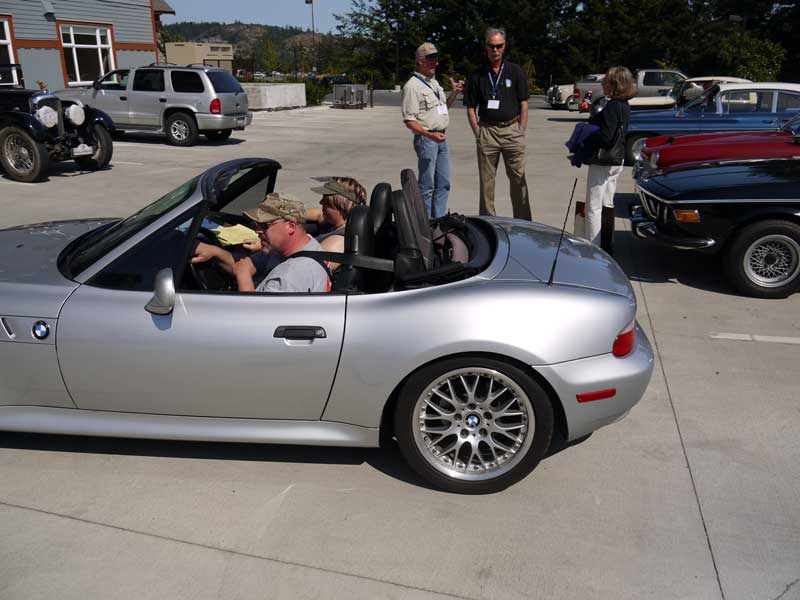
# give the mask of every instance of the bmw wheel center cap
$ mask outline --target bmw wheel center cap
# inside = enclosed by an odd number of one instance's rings
[[[48,324],[44,321],[38,321],[33,324],[32,332],[34,337],[39,340],[43,340],[47,338],[50,332],[50,328]]]
[[[478,416],[474,414],[471,414],[466,418],[466,422],[469,427],[476,427],[479,423],[480,420]]]

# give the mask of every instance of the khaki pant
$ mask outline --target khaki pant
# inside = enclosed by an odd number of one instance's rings
[[[497,166],[502,153],[507,175],[510,181],[510,192],[514,218],[531,220],[531,210],[525,174],[525,133],[517,123],[506,127],[480,126],[477,138],[477,152],[480,182],[480,215],[495,215],[494,197]]]

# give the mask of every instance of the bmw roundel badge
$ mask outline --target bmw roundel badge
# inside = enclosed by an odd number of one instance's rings
[[[50,332],[50,328],[48,324],[44,321],[38,321],[33,324],[32,332],[34,337],[39,340],[43,340],[47,338]]]

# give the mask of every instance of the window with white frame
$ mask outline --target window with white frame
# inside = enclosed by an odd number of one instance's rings
[[[69,84],[89,84],[115,68],[110,28],[93,26],[72,24],[60,26],[62,45]]]

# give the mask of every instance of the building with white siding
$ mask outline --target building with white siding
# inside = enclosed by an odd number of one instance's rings
[[[51,90],[78,85],[86,85],[113,69],[134,67],[159,62],[156,42],[160,14],[175,13],[164,0],[3,0],[0,4],[0,65],[17,63],[21,65],[27,87],[35,87],[35,81],[44,81]]]

